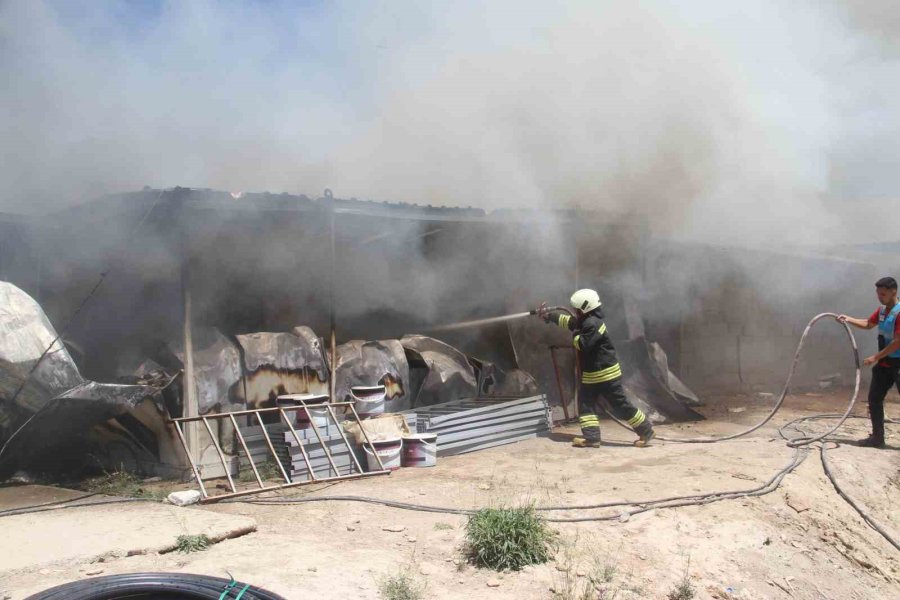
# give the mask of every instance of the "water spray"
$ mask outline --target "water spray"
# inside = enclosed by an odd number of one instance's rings
[[[543,304],[538,308],[530,311],[474,320],[465,321],[428,328],[427,331],[439,332],[440,331],[450,331],[468,328],[484,326],[519,319],[530,316],[539,316],[554,311],[562,311],[571,314],[568,308],[558,306],[548,307]]]

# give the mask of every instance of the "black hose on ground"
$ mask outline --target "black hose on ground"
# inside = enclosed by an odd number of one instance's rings
[[[833,472],[828,457],[828,444],[831,443],[838,447],[838,443],[834,441],[824,441],[819,443],[820,457],[824,473],[830,481],[835,490],[860,516],[864,521],[886,539],[891,545],[900,551],[900,541],[876,521],[866,509],[843,489]],[[782,426],[778,431],[784,439],[788,439],[783,430],[790,428],[800,431],[798,424],[809,421],[833,419],[840,419],[843,415],[823,414],[797,418]],[[865,417],[851,415],[850,419],[865,419]],[[887,419],[886,423],[897,424],[897,421]]]
[[[14,513],[20,510],[29,510],[47,507],[51,507],[73,503],[99,495],[96,493],[88,493],[76,497],[43,503],[25,506],[23,507],[0,510],[0,516],[4,516],[8,513]]]
[[[844,491],[831,470],[827,452],[827,448],[828,442],[823,442],[820,447],[820,456],[824,472],[831,482],[836,491],[846,502],[852,506],[866,523],[880,534],[891,544],[898,550],[900,550],[900,540],[894,537],[883,527],[873,519],[869,512],[865,509],[854,499]]]
[[[752,489],[672,497],[639,501],[624,501],[585,505],[534,507],[535,512],[577,511],[619,507],[636,507],[631,510],[620,511],[610,515],[579,517],[548,517],[544,519],[549,522],[564,523],[619,520],[624,513],[630,516],[657,509],[707,504],[723,500],[765,495],[775,490],[783,478],[803,462],[807,454],[804,449],[796,449],[789,463],[765,483]],[[465,516],[475,514],[479,510],[433,506],[361,496],[319,496],[314,497],[248,500],[244,499],[227,501],[262,505],[285,505],[332,501],[360,502],[413,511],[460,515]]]
[[[657,509],[702,505],[724,500],[765,495],[777,489],[785,476],[797,468],[808,455],[804,447],[822,440],[835,431],[849,418],[862,418],[850,416],[858,396],[861,374],[857,344],[853,335],[846,323],[841,323],[847,331],[853,350],[856,373],[854,392],[844,413],[837,415],[813,415],[796,419],[779,428],[779,434],[794,451],[791,461],[764,484],[753,489],[684,496],[679,496],[642,501],[624,501],[585,505],[534,507],[539,512],[587,510],[621,507],[637,507],[612,515],[548,518],[549,522],[569,522],[608,521],[622,518],[622,513],[632,515]],[[475,514],[476,510],[424,505],[360,496],[308,496],[301,498],[279,498],[237,499],[224,501],[264,505],[279,505],[334,501],[361,502],[401,509],[444,514],[465,515]],[[768,422],[781,408],[789,392],[790,386],[806,337],[814,324],[827,317],[837,320],[837,314],[823,313],[813,318],[803,332],[782,392],[775,406],[763,420],[751,427],[738,433],[718,438],[657,438],[680,443],[712,443],[735,439],[756,431]],[[869,514],[843,492],[827,465],[827,457],[823,448],[822,454],[824,470],[839,494],[871,525],[893,545],[898,546],[897,541],[875,522]],[[838,419],[838,423],[823,434],[815,436],[807,435],[796,426],[800,421]],[[13,514],[19,514],[64,508],[68,506],[60,506],[30,511],[22,509]],[[794,428],[800,435],[792,438],[784,434],[787,428]],[[70,507],[97,505],[103,503],[84,503]],[[128,499],[118,499],[106,503],[135,501]],[[621,425],[630,430],[628,426],[616,420]]]
[[[156,502],[158,501],[150,498],[113,498],[92,502],[86,502],[74,503],[79,499],[96,495],[97,494],[90,494],[83,497],[49,503],[18,508],[8,509],[0,512],[0,518],[59,510],[127,503],[150,502]]]
[[[174,573],[132,573],[91,578],[58,586],[28,597],[26,600],[211,600],[238,598],[242,600],[287,600],[282,597],[269,591],[241,582],[210,576]]]

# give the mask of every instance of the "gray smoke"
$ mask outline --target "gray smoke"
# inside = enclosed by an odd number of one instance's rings
[[[900,80],[895,9],[890,2],[758,2],[753,7],[715,1],[417,2],[164,1],[140,3],[0,0],[0,183],[0,211],[42,213],[108,193],[177,185],[228,190],[318,194],[327,186],[343,197],[487,208],[579,208],[601,212],[613,226],[645,220],[656,237],[764,247],[831,243],[844,227],[828,210],[836,202],[896,195],[900,170],[900,110],[894,100]],[[432,236],[418,224],[398,225],[390,236],[371,242],[369,260],[342,264],[343,314],[358,317],[377,307],[415,313],[433,323],[442,320],[450,297],[460,317],[485,316],[514,297],[520,311],[536,300],[565,301],[537,294],[571,287],[573,280],[570,233],[549,216],[528,230],[531,253],[524,268],[502,271],[508,256],[522,257],[522,233],[467,232],[473,243],[496,242],[474,260],[458,253],[460,234]],[[286,247],[249,236],[228,245],[238,257],[246,246],[273,264],[267,303],[289,305],[310,290],[285,288],[279,278],[287,266],[322,254],[322,249]],[[643,286],[636,264],[597,256],[608,277],[634,292]],[[259,284],[260,267],[248,260],[240,282],[211,281],[211,296]],[[711,290],[733,273],[730,266],[673,275]],[[706,289],[684,289],[666,308],[679,312]],[[802,282],[807,290],[835,285],[825,275]],[[741,275],[765,288],[768,268]],[[790,279],[768,291],[792,293]],[[168,273],[173,257],[159,257]]]
[[[438,204],[518,207],[573,206],[650,215],[656,231],[681,236],[760,242],[793,231],[794,241],[813,242],[830,223],[822,214],[821,197],[834,192],[850,196],[891,195],[896,188],[897,110],[890,100],[897,86],[896,11],[890,2],[760,3],[752,9],[721,2],[634,2],[346,3],[300,5],[290,2],[165,2],[130,4],[7,0],[0,5],[0,72],[3,76],[0,209],[41,212],[107,192],[176,185],[315,193],[328,185],[340,195]]]

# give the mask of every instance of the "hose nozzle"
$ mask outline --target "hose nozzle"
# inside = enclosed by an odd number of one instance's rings
[[[534,315],[536,316],[543,317],[551,312],[558,311],[566,312],[567,314],[572,315],[571,311],[568,308],[560,306],[547,306],[546,301],[537,308],[529,312],[530,315]]]

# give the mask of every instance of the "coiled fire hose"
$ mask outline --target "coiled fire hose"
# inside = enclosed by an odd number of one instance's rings
[[[58,586],[28,597],[27,600],[167,600],[285,600],[283,597],[249,584],[221,578],[201,575],[174,573],[133,573],[91,578]]]

